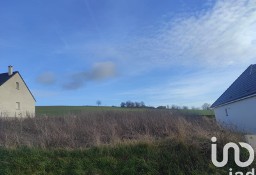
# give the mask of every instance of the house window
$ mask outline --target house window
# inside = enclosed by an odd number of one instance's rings
[[[20,102],[16,102],[16,110],[20,110]]]
[[[19,90],[20,89],[19,82],[16,82],[16,89]]]
[[[226,107],[225,112],[226,116],[230,116],[228,114],[228,109]]]

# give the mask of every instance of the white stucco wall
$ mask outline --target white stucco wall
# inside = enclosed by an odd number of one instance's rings
[[[215,115],[217,120],[221,123],[230,124],[237,127],[237,129],[251,133],[256,133],[256,97],[252,97],[223,106],[214,109]],[[227,110],[228,116],[226,116],[226,108]]]
[[[35,114],[35,101],[31,94],[30,93],[22,79],[18,73],[17,73],[12,77],[0,87],[0,116],[11,117],[26,117],[27,115],[34,116]],[[17,104],[15,103],[19,102],[20,104],[20,109],[16,109]],[[16,89],[16,82],[20,83],[19,84],[19,90]]]

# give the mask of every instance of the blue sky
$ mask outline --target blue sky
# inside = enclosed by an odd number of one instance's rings
[[[143,101],[148,105],[156,106],[161,105],[182,105],[200,107],[204,102],[213,103],[242,72],[251,64],[255,64],[256,56],[256,0],[232,0],[228,1],[220,0],[171,0],[139,0],[57,0],[53,1],[47,0],[34,0],[20,1],[0,1],[0,57],[1,61],[0,72],[7,72],[7,65],[13,65],[14,69],[20,72],[37,99],[37,105],[96,105],[96,100],[101,100],[103,105],[118,105],[123,101]]]

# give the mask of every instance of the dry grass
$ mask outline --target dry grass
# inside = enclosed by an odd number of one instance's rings
[[[166,138],[169,138],[187,142],[197,142],[201,139],[209,139],[213,136],[223,139],[236,139],[237,135],[223,129],[219,127],[213,119],[205,117],[189,116],[185,116],[170,110],[145,110],[141,111],[86,111],[78,115],[67,114],[66,116],[57,116],[53,117],[43,116],[32,118],[19,119],[17,118],[0,118],[0,146],[8,148],[14,148],[22,146],[42,148],[65,148],[69,149],[80,148],[84,148],[106,144],[112,144],[130,141],[153,141]]]

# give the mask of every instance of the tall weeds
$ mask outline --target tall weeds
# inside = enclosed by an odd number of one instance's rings
[[[41,148],[65,148],[69,149],[80,148],[84,148],[106,144],[112,144],[130,141],[151,141],[168,138],[189,142],[196,142],[201,140],[199,139],[210,139],[211,137],[216,135],[231,138],[236,138],[234,134],[220,128],[213,119],[205,117],[193,116],[186,116],[177,112],[169,110],[155,110],[107,111],[85,111],[79,114],[67,114],[64,116],[38,116],[34,118],[0,118],[0,146],[8,148],[14,148],[22,146]]]

